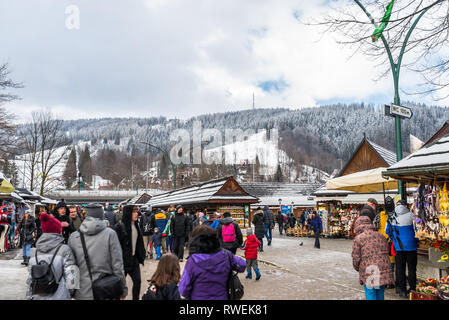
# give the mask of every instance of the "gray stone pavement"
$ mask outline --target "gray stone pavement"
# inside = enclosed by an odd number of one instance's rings
[[[352,240],[340,239],[320,239],[321,249],[314,249],[314,239],[280,236],[277,230],[273,230],[273,241],[271,246],[264,245],[264,252],[259,253],[259,267],[263,276],[259,281],[251,280],[245,279],[245,273],[241,274],[240,278],[245,288],[244,300],[365,300],[363,287],[359,285],[358,274],[353,268],[351,256]],[[26,290],[25,282],[28,275],[27,268],[21,265],[21,251],[17,250],[12,253],[0,254],[0,300],[11,299],[24,299]],[[147,283],[156,269],[158,261],[152,260],[145,260],[145,266],[141,267],[142,275],[141,296],[147,288]],[[393,290],[386,290],[385,300],[400,300]],[[129,291],[127,299],[131,299],[132,281],[128,275],[127,280]],[[237,254],[243,257],[243,251],[238,250]],[[185,265],[185,260],[181,264],[181,273]],[[185,250],[185,256],[189,253]],[[302,246],[298,245],[302,242]]]

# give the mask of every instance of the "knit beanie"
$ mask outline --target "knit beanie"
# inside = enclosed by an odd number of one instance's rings
[[[248,236],[253,235],[253,231],[252,228],[248,228],[246,231],[246,235]]]
[[[100,204],[96,203],[90,203],[85,207],[86,209],[86,216],[87,216],[100,219],[104,219],[104,212],[103,208]]]
[[[60,221],[48,214],[44,212],[40,214],[41,226],[41,228],[43,233],[51,233],[62,234],[62,225]]]

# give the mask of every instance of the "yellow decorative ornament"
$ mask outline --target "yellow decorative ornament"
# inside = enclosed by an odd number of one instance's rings
[[[448,184],[443,184],[443,189],[439,191],[440,195],[440,211],[448,211],[449,209],[449,197],[446,186]]]

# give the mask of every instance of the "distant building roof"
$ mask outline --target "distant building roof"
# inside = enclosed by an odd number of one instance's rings
[[[240,184],[248,193],[257,197],[261,197],[274,196],[278,198],[289,196],[305,196],[310,195],[324,185],[321,183],[307,183],[303,184],[295,183],[265,182],[246,182]]]
[[[166,207],[171,204],[178,205],[217,203],[257,203],[259,199],[245,191],[232,176],[214,180],[213,180],[190,186],[155,195],[153,197],[147,204],[156,207]]]

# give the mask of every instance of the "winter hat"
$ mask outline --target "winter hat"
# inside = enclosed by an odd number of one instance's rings
[[[246,235],[248,236],[253,235],[253,231],[252,228],[248,228],[246,231]]]
[[[41,228],[43,233],[51,233],[62,234],[62,225],[60,221],[44,212],[40,214],[41,226]]]
[[[104,212],[103,208],[100,204],[96,203],[90,203],[85,207],[86,209],[86,215],[90,217],[102,219],[104,219]]]
[[[57,209],[62,207],[66,207],[66,203],[63,201],[59,201],[56,206],[55,208],[57,211]]]
[[[177,211],[181,208],[183,208],[182,205],[177,205],[176,207],[176,211]]]

